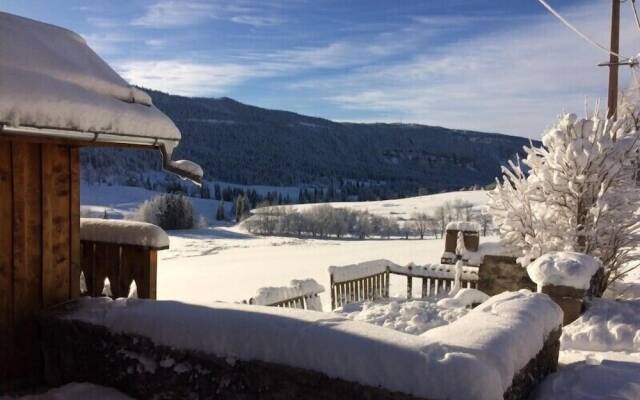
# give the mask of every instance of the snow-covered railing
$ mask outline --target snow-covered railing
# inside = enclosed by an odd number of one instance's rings
[[[157,251],[169,248],[169,240],[167,234],[160,228],[154,225],[142,222],[88,218],[81,218],[80,228],[81,250],[81,290],[83,294],[95,297],[104,295],[115,298],[120,297],[126,297],[129,293],[132,282],[136,283],[138,297],[156,299],[157,275]]]
[[[302,398],[311,400],[336,398],[401,399],[405,398],[467,400],[525,399],[540,381],[557,366],[562,311],[547,295],[522,291],[504,293],[487,300],[455,322],[414,335],[329,314],[299,310],[212,302],[208,307],[177,302],[130,299],[85,298],[62,306],[41,317],[42,347],[48,384],[54,385],[66,382],[95,382],[114,387],[135,398],[199,398],[214,395],[221,398]]]
[[[329,267],[331,291],[331,305],[332,309],[348,304],[368,300],[373,301],[380,298],[388,298],[389,294],[389,283],[390,267],[393,263],[387,260],[374,260],[370,261],[346,266],[333,266]]]
[[[413,298],[413,277],[422,279],[421,298],[441,296],[453,287],[455,280],[455,266],[447,264],[429,264],[421,265],[409,264],[405,266],[399,265],[387,260],[382,259],[344,266],[333,266],[329,268],[331,287],[331,298],[332,310],[347,304],[364,301],[373,301],[377,299],[389,297],[389,289],[390,273],[407,277],[407,298]],[[478,274],[478,268],[464,266],[461,278],[461,284],[463,288],[477,288]]]
[[[311,278],[304,280],[292,280],[289,286],[279,287],[264,287],[259,289],[257,295],[243,302],[254,305],[260,305],[276,307],[304,309],[318,311],[322,311],[322,306],[319,294],[325,291],[324,287]]]

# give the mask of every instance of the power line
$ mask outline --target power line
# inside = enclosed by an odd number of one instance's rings
[[[610,54],[627,60],[631,60],[631,58],[622,56],[616,52],[610,51],[612,50],[598,43],[585,34],[580,31],[563,17],[555,10],[544,0],[538,0],[548,11],[561,21],[564,25],[589,43],[598,48]]]
[[[636,22],[639,29],[640,29],[640,20],[637,9],[636,10],[635,1],[637,0],[631,0],[631,3],[630,3],[633,10]]]

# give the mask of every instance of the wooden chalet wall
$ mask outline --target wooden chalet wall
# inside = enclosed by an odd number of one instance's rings
[[[41,371],[41,364],[35,315],[44,308],[79,296],[80,253],[79,218],[79,149],[69,144],[39,143],[0,138],[0,393],[13,387],[38,383]]]

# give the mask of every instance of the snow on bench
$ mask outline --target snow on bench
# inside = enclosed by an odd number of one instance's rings
[[[321,301],[318,295],[325,291],[324,287],[316,282],[313,278],[303,280],[292,280],[289,286],[281,287],[264,287],[259,289],[257,295],[248,300],[248,304],[282,307],[307,309],[317,311],[322,311]]]
[[[519,292],[505,292],[488,300],[452,324],[430,330],[419,336],[402,333],[394,330],[327,314],[294,309],[219,303],[206,307],[170,301],[154,301],[135,299],[84,298],[55,317],[61,321],[75,321],[104,327],[121,339],[123,333],[147,338],[156,346],[208,355],[228,360],[228,365],[206,375],[209,381],[229,368],[231,377],[242,379],[242,369],[232,369],[236,361],[250,362],[259,361],[278,372],[278,365],[301,368],[297,374],[318,373],[340,380],[431,399],[457,399],[498,400],[509,389],[516,375],[545,348],[558,348],[543,346],[550,337],[555,340],[563,316],[558,306],[545,295],[524,290]],[[137,357],[145,362],[138,373],[154,374],[165,366],[174,367],[161,356],[154,358],[152,350],[146,347],[129,347],[147,352]],[[299,389],[313,384],[313,379],[287,380],[291,373],[283,375],[274,372],[274,376]],[[92,361],[84,357],[70,357],[78,363]],[[72,342],[80,344],[91,343],[90,337]],[[116,355],[105,356],[103,362],[112,362]],[[251,391],[251,381],[247,381],[242,390]],[[84,330],[70,327],[70,331],[78,334]],[[191,369],[190,374],[210,372]],[[235,387],[232,381],[220,388]],[[57,349],[52,342],[46,349]],[[69,351],[83,351],[74,346]],[[128,351],[122,357],[133,357]],[[130,343],[137,343],[134,336]]]

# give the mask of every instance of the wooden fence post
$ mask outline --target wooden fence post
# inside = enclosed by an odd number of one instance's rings
[[[388,266],[387,266],[385,271],[384,280],[384,298],[387,299],[389,298],[389,294],[390,278],[389,280],[390,274],[390,270]]]
[[[407,300],[413,299],[412,298],[412,278],[411,274],[412,270],[412,266],[410,264],[407,268],[409,272],[409,273],[407,276]]]
[[[335,291],[337,291],[337,287],[336,289],[334,283],[334,278],[332,272],[330,275],[330,286],[331,306],[331,310],[334,310],[336,307]]]

